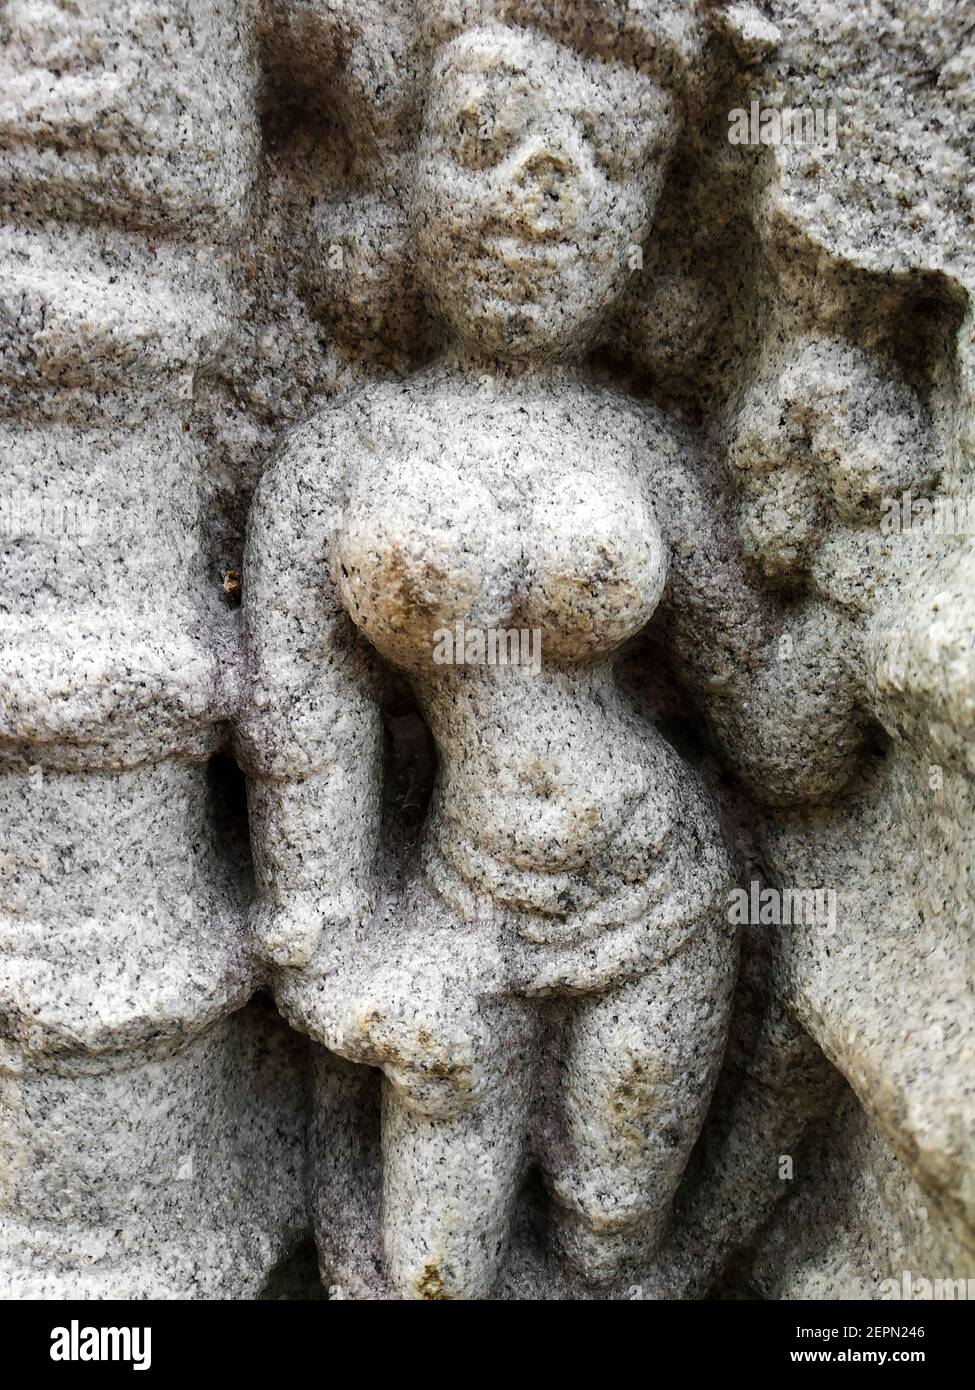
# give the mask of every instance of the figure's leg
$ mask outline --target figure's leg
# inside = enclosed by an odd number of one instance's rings
[[[380,1125],[380,1075],[373,1069],[350,1063],[312,1044],[312,1102],[308,1128],[308,1194],[318,1250],[322,1282],[333,1299],[387,1299],[390,1291],[384,1278],[380,1224],[382,1177]]]
[[[384,1181],[384,1243],[388,1276],[399,1293],[413,1299],[476,1299],[489,1295],[507,1246],[512,1212],[524,1162],[525,1132],[531,1106],[538,1025],[535,1007],[521,1000],[508,1000],[491,1005],[477,1063],[482,1083],[469,1109],[461,1113],[431,1114],[427,1106],[417,1105],[409,1090],[384,1078],[383,1117]]]
[[[659,1240],[688,1156],[703,1123],[724,1051],[737,956],[734,930],[720,920],[694,939],[681,952],[640,979],[574,1007],[563,1040],[560,1139],[547,1177],[554,1200],[553,1241],[560,1255],[588,1280],[604,1283],[644,1264]]]
[[[393,1292],[414,1299],[471,1299],[485,1296],[493,1285],[507,1242],[510,1217],[525,1158],[525,1139],[538,1051],[538,1006],[504,994],[496,942],[482,926],[458,925],[438,900],[426,897],[419,908],[409,899],[382,920],[382,931],[342,968],[316,977],[308,972],[281,972],[277,991],[287,1013],[328,1049],[349,1061],[382,1069],[382,1203],[375,1202],[375,1228],[381,1235],[385,1273]],[[329,1275],[350,1288],[372,1286],[368,1275],[343,1276],[340,1251]],[[333,1085],[320,1093],[341,1099]]]

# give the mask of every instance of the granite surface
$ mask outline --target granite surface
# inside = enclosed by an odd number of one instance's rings
[[[402,1299],[923,1298],[949,1280],[975,1289],[975,740],[975,235],[975,40],[967,1],[459,0],[5,0],[0,23],[0,1298]]]

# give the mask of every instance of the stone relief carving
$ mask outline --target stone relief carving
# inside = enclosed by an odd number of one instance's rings
[[[966,1278],[972,1254],[971,543],[890,508],[965,496],[971,469],[971,223],[959,193],[972,168],[955,7],[926,29],[908,7],[886,39],[849,5],[816,22],[806,6],[500,0],[163,2],[153,12],[11,0],[0,11],[6,93],[0,106],[4,266],[0,347],[6,519],[0,615],[4,835],[0,898],[0,1293],[263,1298],[314,1292],[293,1254],[311,1226],[323,1284],[336,1298],[695,1298],[716,1290],[770,1297],[876,1297],[904,1268]],[[727,113],[751,103],[841,106],[839,152],[729,143]],[[923,127],[929,203],[884,204],[902,168],[885,146],[884,96]],[[823,899],[794,923],[754,915],[764,890],[780,905],[793,890]]]
[[[300,1191],[286,1176],[300,1145],[300,1118],[275,1090],[266,1052],[278,1029],[258,1011],[240,1012],[261,978],[246,941],[246,866],[215,763],[229,709],[220,603],[210,579],[203,521],[205,451],[192,426],[192,381],[217,355],[232,309],[227,244],[237,233],[255,148],[246,66],[223,65],[240,40],[234,4],[212,6],[198,29],[170,14],[13,3],[2,7],[3,360],[2,733],[3,840],[0,1031],[2,1035],[0,1290],[21,1297],[256,1297],[298,1214]],[[199,69],[197,40],[205,39],[208,58]]]

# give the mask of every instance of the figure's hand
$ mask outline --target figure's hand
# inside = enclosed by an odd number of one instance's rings
[[[276,967],[299,968],[308,966],[315,957],[323,932],[349,936],[358,930],[373,910],[374,902],[365,890],[350,886],[331,894],[310,890],[293,891],[279,898],[259,898],[251,912],[251,931],[259,957]]]
[[[493,968],[486,974],[477,968],[484,950],[475,933],[455,933],[448,944],[438,933],[429,939],[418,929],[396,933],[397,924],[384,921],[382,930],[369,939],[369,932],[349,937],[350,950],[327,949],[324,942],[309,968],[278,970],[273,986],[278,1008],[291,1025],[331,1051],[357,1064],[381,1068],[409,1109],[431,1116],[455,1115],[474,1104],[485,1084],[485,1056],[491,1049],[492,1027],[482,1004],[497,983]]]
[[[326,1045],[351,1061],[381,1068],[407,1107],[420,1114],[445,1118],[458,1115],[470,1107],[480,1094],[484,1079],[477,1059],[485,1047],[482,1024],[478,1022],[475,997],[453,990],[438,979],[418,978],[405,972],[380,970],[354,1005],[338,1018]]]

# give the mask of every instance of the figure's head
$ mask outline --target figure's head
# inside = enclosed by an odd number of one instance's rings
[[[638,264],[679,128],[678,103],[659,66],[643,61],[616,61],[536,29],[487,23],[460,29],[435,46],[420,138],[413,212],[419,270],[433,304],[459,339],[476,350],[505,357],[562,356],[583,350]]]

